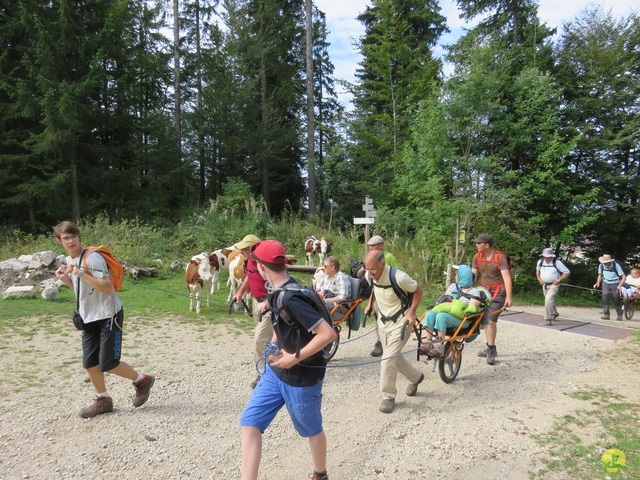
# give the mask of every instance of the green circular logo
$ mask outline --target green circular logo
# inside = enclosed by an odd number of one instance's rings
[[[613,448],[604,452],[601,458],[601,461],[605,470],[605,472],[611,476],[615,476],[626,467],[626,458],[625,454],[620,449]]]

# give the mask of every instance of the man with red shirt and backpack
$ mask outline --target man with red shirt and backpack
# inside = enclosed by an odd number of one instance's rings
[[[261,241],[256,235],[250,234],[244,237],[241,241],[235,244],[235,248],[241,251],[245,259],[244,270],[245,268],[245,278],[241,286],[235,296],[233,297],[236,302],[241,302],[245,293],[250,292],[252,299],[252,315],[255,324],[254,339],[254,363],[258,361],[263,355],[266,348],[266,343],[272,339],[273,333],[269,312],[263,307],[267,298],[267,294],[264,280],[258,271],[256,260],[250,254],[250,248]],[[260,379],[261,375],[258,375],[256,379],[250,384],[251,388],[255,388]]]
[[[497,354],[495,342],[497,334],[497,321],[503,307],[508,307],[512,305],[512,282],[510,274],[510,262],[507,255],[493,248],[493,239],[491,235],[481,233],[475,240],[477,252],[472,261],[472,271],[475,276],[479,275],[479,283],[490,291],[492,302],[489,308],[489,315],[484,318],[485,331],[487,347],[477,354],[481,357],[486,357],[488,365],[494,365]]]

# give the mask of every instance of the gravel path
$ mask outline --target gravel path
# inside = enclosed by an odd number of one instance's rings
[[[47,333],[35,328],[35,318],[21,330],[36,334],[8,334],[0,338],[0,479],[237,479],[240,475],[240,433],[237,420],[250,394],[249,384],[256,374],[250,359],[251,336],[224,326],[194,325],[167,318],[155,323],[128,318],[122,358],[137,369],[157,375],[149,402],[137,410],[130,405],[133,389],[127,380],[108,377],[108,386],[116,405],[113,413],[86,420],[78,418],[78,410],[92,401],[93,393],[81,367],[80,334],[69,325],[59,333]],[[531,436],[550,429],[555,418],[585,405],[565,394],[585,386],[611,388],[611,370],[626,381],[614,384],[619,393],[633,399],[640,388],[635,362],[629,362],[628,340],[612,341],[501,321],[498,329],[498,363],[493,368],[475,355],[485,342],[480,340],[467,344],[460,374],[452,384],[443,383],[430,363],[418,363],[426,378],[415,397],[405,397],[406,380],[400,376],[396,411],[388,416],[379,412],[378,386],[379,366],[368,354],[374,343],[370,327],[355,333],[357,340],[342,344],[327,374],[324,391],[325,428],[329,443],[329,470],[332,480],[437,478],[444,479],[526,479],[540,467],[546,451]],[[308,443],[297,436],[284,410],[265,434],[260,479],[305,479],[311,470]],[[406,350],[415,350],[416,344],[410,341]]]

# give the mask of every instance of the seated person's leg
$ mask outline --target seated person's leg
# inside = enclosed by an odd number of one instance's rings
[[[436,312],[432,309],[433,310],[429,310],[425,316],[425,318],[423,321],[423,325],[425,326],[432,331],[434,330],[436,320],[437,312]]]
[[[447,328],[454,328],[461,324],[461,320],[454,316],[446,312],[442,312],[437,314],[435,322],[435,327],[438,332],[440,338],[443,339],[445,335]]]

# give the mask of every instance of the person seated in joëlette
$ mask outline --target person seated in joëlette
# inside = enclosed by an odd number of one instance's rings
[[[317,289],[318,294],[323,298],[327,306],[330,311],[334,308],[336,304],[346,301],[350,298],[351,292],[351,285],[347,275],[340,270],[340,262],[335,256],[329,256],[324,261],[323,268],[326,275],[323,282]]]

